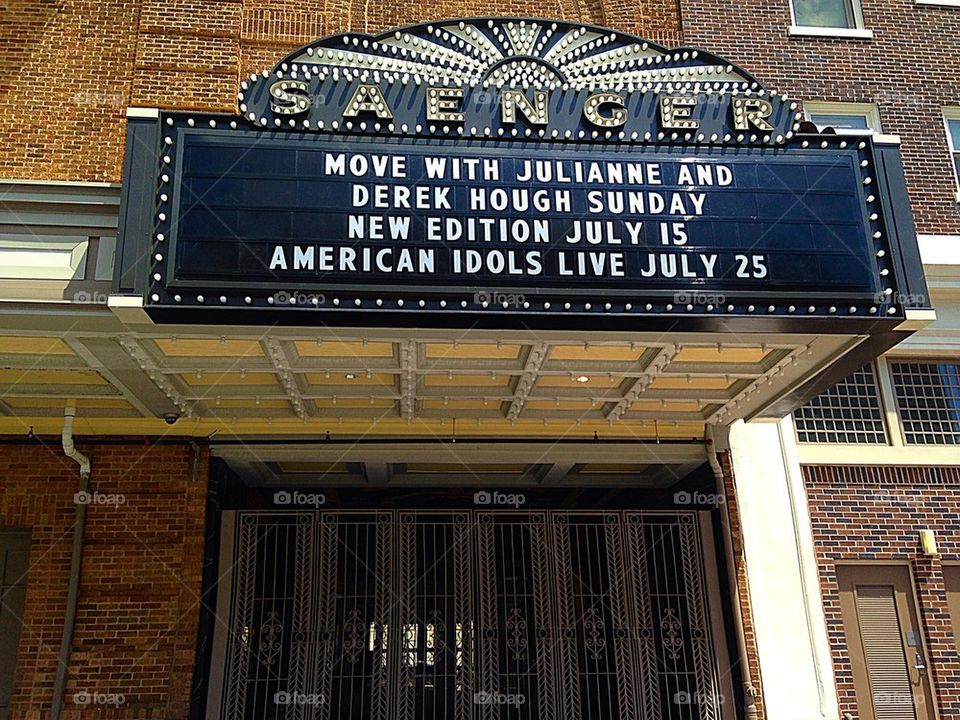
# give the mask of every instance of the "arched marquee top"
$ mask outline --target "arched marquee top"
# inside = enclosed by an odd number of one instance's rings
[[[378,35],[344,33],[317,40],[289,54],[273,70],[283,72],[296,63],[357,72],[400,74],[425,82],[473,85],[486,83],[498,86],[549,87],[564,83],[572,88],[622,88],[653,83],[704,83],[759,88],[756,79],[738,67],[706,51],[689,48],[668,49],[634,35],[596,26],[532,18],[464,18],[417,24],[386,31]]]
[[[594,26],[531,18],[474,18],[444,20],[390,30],[378,35],[345,33],[320,39],[287,55],[272,69],[244,78],[238,96],[239,113],[247,122],[262,129],[397,137],[424,136],[551,141],[692,144],[783,145],[800,129],[796,103],[767,90],[746,71],[709,52],[692,48],[667,49],[631,34]]]

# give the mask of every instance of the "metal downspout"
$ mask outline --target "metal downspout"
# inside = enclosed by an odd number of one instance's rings
[[[76,518],[73,528],[73,539],[68,590],[62,639],[58,656],[57,671],[54,687],[51,710],[51,720],[59,720],[62,710],[77,610],[86,512],[86,503],[81,500],[88,490],[91,467],[89,458],[75,448],[73,440],[73,424],[76,413],[75,403],[70,402],[65,409],[62,436],[62,445],[65,455],[78,463],[80,473],[77,495],[74,500]]]
[[[729,502],[722,502],[720,508],[723,530],[723,542],[728,570],[729,591],[733,612],[733,619],[743,686],[745,716],[747,720],[755,720],[758,716],[756,701],[757,692],[752,680],[748,656],[745,630],[737,576],[737,564],[733,538],[730,523]],[[717,455],[713,425],[707,424],[705,432],[705,442],[708,460],[715,477],[718,496],[722,497],[726,494],[723,472]],[[745,558],[741,555],[741,565]]]

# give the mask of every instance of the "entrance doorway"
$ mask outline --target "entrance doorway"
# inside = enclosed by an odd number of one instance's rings
[[[225,534],[233,542],[229,626],[222,648],[224,673],[214,718],[264,718],[464,720],[487,718],[651,718],[694,720],[720,717],[721,686],[702,550],[702,513],[654,511],[498,510],[241,511],[224,516]]]
[[[844,629],[852,666],[858,711],[862,720],[931,720],[935,719],[929,673],[909,567],[901,565],[837,565],[837,575]]]

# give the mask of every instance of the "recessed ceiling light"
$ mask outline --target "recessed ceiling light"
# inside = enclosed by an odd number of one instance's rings
[[[579,383],[586,383],[588,382],[590,378],[588,376],[584,375],[578,375],[580,376],[575,377],[575,381]]]
[[[347,379],[350,380],[356,379],[357,376],[353,373],[347,373],[343,376]]]

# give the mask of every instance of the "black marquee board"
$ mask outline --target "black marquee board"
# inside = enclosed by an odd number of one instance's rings
[[[485,19],[416,26],[377,36],[347,35],[324,39],[291,54],[271,72],[252,76],[241,87],[238,116],[173,113],[130,121],[119,286],[143,292],[147,312],[159,321],[323,323],[358,322],[410,325],[560,325],[633,328],[681,316],[687,327],[800,328],[818,319],[820,327],[903,320],[907,307],[927,305],[897,151],[865,137],[800,134],[795,102],[765,90],[744,71],[702,51],[670,51],[610,30],[533,20]],[[135,260],[149,248],[149,263]]]

